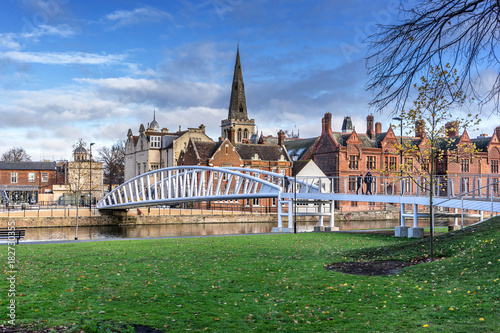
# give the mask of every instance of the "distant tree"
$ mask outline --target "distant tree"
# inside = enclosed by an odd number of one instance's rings
[[[7,162],[24,162],[31,161],[31,156],[27,154],[23,147],[14,147],[2,154],[1,160]]]
[[[420,0],[413,6],[402,0],[400,4],[400,20],[395,24],[381,25],[378,32],[368,38],[370,50],[367,60],[368,73],[371,77],[366,89],[375,92],[375,96],[370,103],[380,110],[389,105],[395,106],[395,114],[404,108],[413,85],[421,75],[425,75],[430,65],[437,64],[443,69],[447,63],[451,63],[451,67],[459,70],[458,88],[466,94],[476,98],[481,106],[493,100],[497,113],[500,100],[500,0]],[[484,86],[480,75],[486,68],[497,78],[488,86]],[[444,81],[445,86],[453,82]]]
[[[108,189],[111,191],[113,184],[119,184],[123,183],[124,179],[124,170],[125,148],[125,143],[123,140],[119,140],[111,148],[105,147],[98,150],[101,162],[103,162],[105,182],[108,184]]]
[[[410,139],[396,146],[401,151],[406,161],[401,166],[400,174],[408,181],[412,181],[422,189],[424,193],[428,193],[430,205],[430,256],[433,261],[433,242],[434,228],[433,213],[434,207],[433,198],[437,188],[436,177],[437,173],[436,165],[445,160],[447,154],[453,153],[473,157],[476,151],[473,145],[456,145],[456,138],[450,138],[446,127],[446,123],[452,123],[455,131],[476,126],[480,120],[477,114],[473,115],[465,112],[461,115],[460,108],[467,101],[467,97],[460,89],[460,80],[455,69],[451,70],[448,64],[445,68],[434,66],[429,67],[429,77],[421,77],[421,83],[413,85],[418,92],[418,96],[413,102],[413,107],[407,111],[403,110],[400,116],[403,120],[403,126],[408,128],[417,123],[425,135],[418,146]],[[416,169],[416,165],[421,167]]]

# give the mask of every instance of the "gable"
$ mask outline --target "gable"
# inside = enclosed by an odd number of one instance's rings
[[[469,137],[467,132],[465,129],[460,139],[459,144],[470,143],[471,143],[470,137]]]
[[[227,138],[219,145],[212,155],[209,160],[209,164],[212,166],[227,166],[238,167],[243,166],[243,161],[233,145]]]

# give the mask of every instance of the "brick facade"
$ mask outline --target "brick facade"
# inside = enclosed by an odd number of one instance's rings
[[[2,193],[0,200],[3,204],[24,203],[37,203],[40,194],[51,193],[53,189],[53,185],[57,184],[56,167],[56,162],[19,162],[15,163],[9,162],[0,162],[0,190]]]

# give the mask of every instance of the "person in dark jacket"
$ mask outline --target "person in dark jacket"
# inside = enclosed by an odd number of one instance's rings
[[[372,194],[371,188],[373,180],[373,177],[370,172],[367,172],[367,173],[364,178],[364,182],[366,183],[366,192],[364,193],[368,194],[368,193]]]
[[[363,176],[361,173],[357,178],[356,182],[357,184],[356,194],[360,194],[359,193],[360,188],[363,195],[364,194],[362,184],[363,180]]]

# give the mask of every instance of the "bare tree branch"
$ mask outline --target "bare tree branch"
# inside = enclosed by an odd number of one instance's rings
[[[492,101],[495,107],[494,111],[499,112],[500,72],[500,62],[498,58],[500,30],[500,0],[421,0],[412,8],[402,0],[400,8],[403,19],[397,24],[379,26],[380,31],[369,37],[370,53],[367,59],[368,74],[372,77],[365,88],[376,93],[370,104],[380,110],[394,104],[396,113],[404,109],[413,85],[422,76],[426,76],[429,65],[437,65],[443,68],[448,64],[459,71],[460,80],[458,86],[460,90],[477,100],[480,106]],[[496,81],[491,85],[486,87],[482,76],[487,69],[496,73]]]
[[[1,161],[10,162],[24,162],[31,161],[31,156],[27,154],[27,152],[21,147],[14,147],[2,154]]]

